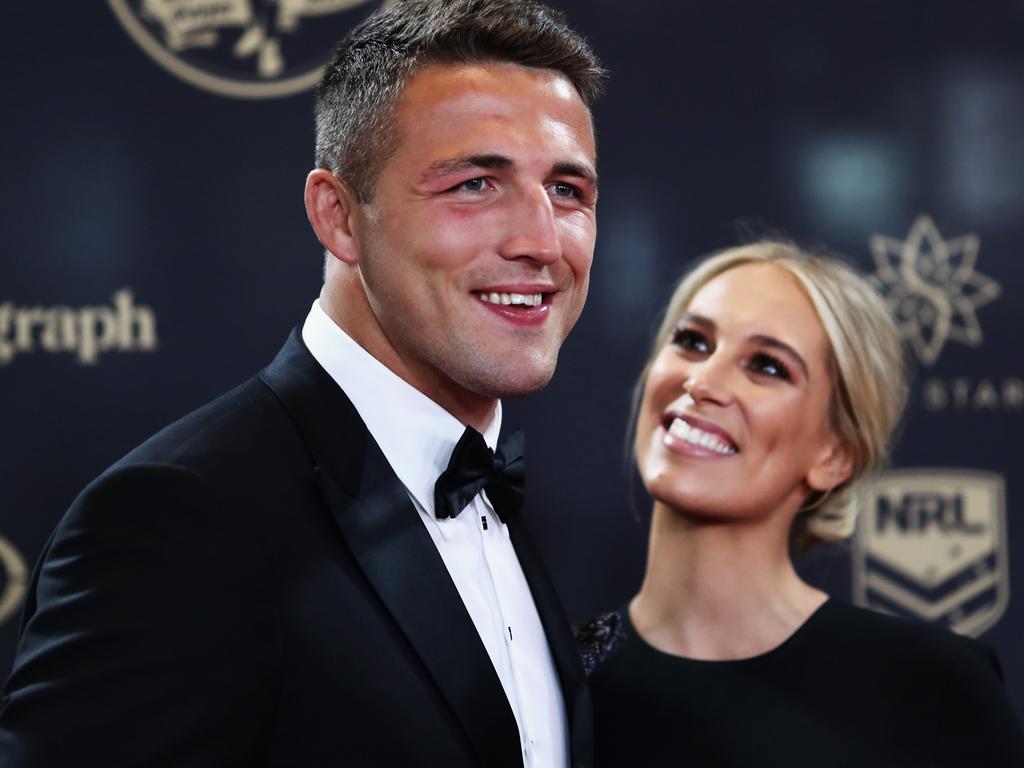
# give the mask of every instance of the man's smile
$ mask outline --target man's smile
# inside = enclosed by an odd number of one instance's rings
[[[491,292],[489,293],[481,292],[476,294],[481,300],[492,304],[518,306],[535,307],[541,305],[543,293],[522,294],[518,293]]]
[[[517,286],[490,286],[485,289],[471,292],[482,306],[502,319],[520,326],[538,326],[543,324],[551,314],[551,302],[557,291],[551,286]]]

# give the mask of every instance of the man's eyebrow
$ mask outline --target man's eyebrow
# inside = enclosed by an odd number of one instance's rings
[[[480,154],[445,159],[434,162],[425,169],[423,176],[443,176],[474,169],[496,170],[507,169],[514,165],[514,161],[510,158],[502,155],[492,154]],[[554,163],[551,170],[552,174],[579,178],[588,183],[596,189],[598,185],[598,177],[596,171],[587,164],[569,161]]]
[[[503,169],[511,167],[513,163],[512,159],[501,155],[484,154],[482,155],[472,155],[445,159],[434,162],[425,169],[424,176],[433,175],[446,175],[460,172],[471,169]]]
[[[556,163],[552,168],[552,173],[558,175],[576,177],[582,179],[588,183],[596,190],[598,186],[598,176],[595,170],[590,166],[585,164],[568,161]]]

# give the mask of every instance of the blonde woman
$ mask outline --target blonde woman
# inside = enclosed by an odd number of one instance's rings
[[[1003,690],[995,654],[977,642],[845,605],[802,580],[793,567],[792,552],[849,536],[856,520],[849,499],[856,483],[882,465],[907,395],[899,337],[883,303],[863,278],[837,260],[810,255],[786,243],[765,242],[731,249],[704,260],[681,281],[669,305],[638,387],[634,447],[638,472],[654,501],[646,575],[630,604],[583,625],[579,636],[594,696],[597,764],[607,766],[1024,766],[1021,732]]]

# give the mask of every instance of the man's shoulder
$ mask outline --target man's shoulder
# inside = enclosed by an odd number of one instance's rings
[[[179,510],[191,505],[212,509],[227,506],[246,506],[274,488],[287,486],[285,479],[305,473],[310,465],[300,434],[270,389],[255,375],[238,386],[161,429],[103,471],[79,495],[59,527],[66,527],[82,518],[116,520],[122,526],[125,519],[153,520],[163,506]]]
[[[84,488],[61,519],[55,534],[57,541],[84,532],[103,537],[116,530],[118,539],[178,536],[181,531],[204,530],[212,536],[243,528],[264,539],[257,531],[279,530],[283,514],[315,501],[314,463],[304,436],[289,411],[261,376],[255,376],[163,428],[109,467]]]
[[[305,347],[298,332],[294,331],[271,363],[261,371],[238,386],[165,427],[129,453],[111,468],[115,470],[131,464],[169,464],[190,469],[200,474],[213,476],[245,463],[252,478],[264,465],[279,466],[294,461],[311,462],[310,447],[323,441],[325,433],[331,440],[343,441],[361,425],[357,414],[338,385],[330,378]]]
[[[114,471],[133,465],[171,465],[192,470],[202,475],[216,474],[217,468],[226,462],[233,463],[267,453],[280,454],[301,449],[301,438],[284,408],[262,380],[254,376],[245,382],[175,421],[148,438],[111,467]]]

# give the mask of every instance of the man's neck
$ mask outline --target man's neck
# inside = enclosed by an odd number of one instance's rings
[[[474,393],[450,381],[444,382],[417,375],[392,346],[378,323],[372,320],[374,315],[361,287],[325,284],[320,295],[321,307],[331,320],[362,348],[397,376],[429,398],[463,424],[472,427],[482,434],[491,426],[497,412],[498,399]]]

